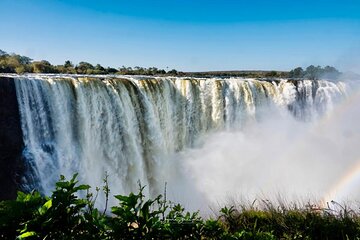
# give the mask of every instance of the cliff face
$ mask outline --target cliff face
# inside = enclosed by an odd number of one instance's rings
[[[23,167],[21,155],[22,155],[23,143],[23,139],[20,120],[19,111],[14,80],[13,78],[0,77],[0,200],[8,199],[12,199],[16,197],[16,193],[19,188],[21,178],[23,174]]]

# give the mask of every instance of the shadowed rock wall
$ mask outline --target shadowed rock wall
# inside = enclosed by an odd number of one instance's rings
[[[20,120],[19,111],[14,80],[13,78],[0,77],[0,200],[8,199],[12,199],[16,197],[16,193],[19,188],[21,178],[23,171],[23,166],[21,157],[23,146],[23,139]]]

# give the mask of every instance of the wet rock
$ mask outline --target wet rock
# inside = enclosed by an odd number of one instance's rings
[[[17,98],[14,79],[5,77],[0,77],[0,200],[8,199],[12,199],[16,197],[16,193],[20,186],[21,178],[23,174],[23,169],[22,158],[21,160],[23,145],[24,147]]]

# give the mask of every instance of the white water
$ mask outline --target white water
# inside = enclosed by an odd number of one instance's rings
[[[240,158],[229,157],[230,161],[226,163],[242,170],[218,167],[224,159],[218,159],[228,155],[218,154],[217,150],[231,152],[233,148],[239,148],[247,152],[259,153],[263,159],[272,151],[262,151],[262,147],[252,147],[283,138],[291,133],[291,128],[301,126],[292,122],[310,124],[331,111],[334,105],[346,95],[345,84],[322,81],[300,81],[296,83],[284,80],[268,82],[251,79],[200,79],[127,77],[121,78],[99,78],[60,76],[35,75],[16,78],[16,83],[25,147],[24,154],[32,170],[28,175],[25,185],[29,188],[37,188],[46,194],[50,194],[61,173],[68,177],[78,171],[81,181],[94,187],[102,185],[102,179],[105,173],[109,173],[109,185],[113,195],[137,191],[139,179],[151,195],[162,193],[166,181],[174,200],[187,201],[190,206],[208,204],[209,196],[220,197],[228,192],[236,186],[235,182],[208,182],[212,175],[238,175],[228,181],[244,181],[240,185],[246,185],[249,173],[254,172],[244,170],[261,166],[250,158]],[[291,119],[290,123],[286,120],[284,135],[267,136],[275,132],[262,131],[267,135],[265,142],[261,137],[252,137],[246,134],[251,129],[262,129],[264,123],[269,124],[269,116],[277,116],[281,119]],[[198,161],[200,155],[209,157],[209,164],[204,166],[204,160]],[[272,144],[273,148],[281,148],[280,144]],[[286,138],[277,142],[286,142]],[[249,184],[246,188],[256,186]],[[254,156],[248,153],[243,156]],[[266,167],[271,167],[270,162]]]

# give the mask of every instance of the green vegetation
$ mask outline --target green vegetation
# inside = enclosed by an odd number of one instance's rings
[[[304,70],[300,67],[298,67],[294,69],[289,72],[289,77],[292,78],[304,78],[314,80],[322,78],[335,79],[339,77],[341,73],[335,68],[330,66],[327,66],[323,68],[320,66],[316,66],[310,65]]]
[[[201,72],[197,72],[185,73],[186,75],[196,77],[225,77],[223,78],[230,77],[235,77],[256,78],[287,78],[288,76],[288,72],[284,71],[261,71],[255,70],[253,71],[217,71]]]
[[[310,205],[304,208],[280,206],[276,207],[264,200],[262,207],[223,207],[216,218],[202,219],[197,212],[193,213],[186,212],[182,206],[168,201],[160,195],[154,199],[147,199],[143,193],[144,188],[140,184],[138,193],[131,193],[127,196],[115,195],[119,205],[111,207],[111,212],[107,212],[107,206],[101,211],[94,207],[95,202],[98,197],[99,189],[98,187],[95,194],[91,193],[89,185],[79,185],[75,174],[68,182],[62,175],[51,197],[44,197],[37,192],[25,193],[19,192],[16,200],[4,201],[0,202],[0,239],[7,239],[230,239],[258,239],[262,240],[283,239],[360,239],[360,217],[354,212],[345,208],[339,211],[316,208]],[[107,177],[105,177],[103,190],[106,197],[106,206],[110,191],[107,184]],[[86,193],[86,198],[79,198],[81,192]]]
[[[122,67],[117,69],[110,67],[105,68],[99,64],[93,65],[87,62],[81,62],[75,66],[71,61],[67,60],[63,65],[58,65],[54,66],[49,62],[45,60],[38,61],[34,61],[28,57],[15,54],[9,54],[2,50],[0,50],[0,73],[15,73],[19,74],[26,73],[51,73],[74,74],[111,74],[134,75],[170,75],[175,76],[184,74],[173,69],[167,72],[167,71],[153,67],[147,68],[137,67],[133,68],[129,67]]]
[[[263,78],[267,79],[280,78],[303,79],[317,80],[322,78],[331,79],[337,79],[341,74],[336,68],[329,66],[324,67],[318,66],[316,67],[312,65],[303,70],[300,66],[288,72],[286,71],[220,71],[200,72],[184,73],[187,75],[197,77],[235,77],[258,78]]]
[[[117,69],[110,67],[105,68],[99,64],[93,65],[87,62],[81,62],[75,66],[71,61],[67,60],[63,65],[53,65],[49,62],[45,60],[39,61],[34,61],[28,57],[15,54],[9,54],[2,50],[0,50],[0,73],[16,73],[20,74],[27,73],[50,73],[73,74],[103,74],[138,75],[148,75],[152,76],[156,75],[165,76],[175,76],[198,77],[202,77],[206,78],[213,77],[237,77],[260,78],[286,78],[305,79],[303,78],[314,80],[322,78],[335,79],[339,77],[340,73],[336,68],[329,66],[323,68],[319,66],[316,67],[312,65],[303,70],[300,66],[288,72],[284,71],[220,71],[198,72],[180,72],[174,69],[167,71],[155,67],[145,68],[137,66],[133,68],[123,66]]]

